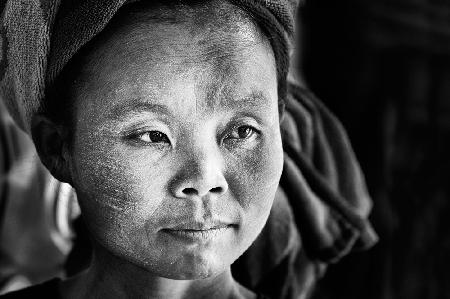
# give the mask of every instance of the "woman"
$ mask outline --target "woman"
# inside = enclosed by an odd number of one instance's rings
[[[69,183],[75,188],[83,217],[92,241],[94,252],[90,267],[78,275],[63,281],[57,280],[10,295],[13,298],[25,295],[72,298],[255,298],[261,295],[238,283],[231,274],[231,264],[246,251],[259,235],[269,216],[283,169],[283,149],[281,140],[280,117],[287,92],[288,40],[296,6],[295,2],[213,1],[109,1],[88,1],[78,5],[65,0],[42,17],[55,20],[51,38],[62,41],[43,48],[48,55],[44,81],[34,80],[35,89],[29,87],[27,80],[19,80],[24,88],[17,88],[13,97],[5,92],[10,74],[6,71],[2,93],[14,117],[24,129],[30,131],[42,162],[58,180]],[[370,235],[368,226],[355,212],[355,226],[361,236]],[[32,4],[27,10],[17,12],[22,20],[34,8]],[[8,3],[5,10],[12,19],[14,9],[8,10]],[[367,215],[368,208],[363,208],[363,214]],[[30,98],[41,99],[31,103]]]

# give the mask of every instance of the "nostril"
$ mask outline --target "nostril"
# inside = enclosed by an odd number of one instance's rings
[[[219,194],[223,192],[223,191],[222,187],[216,187],[211,189],[210,188],[210,192],[215,193],[219,193]]]
[[[186,195],[197,195],[197,193],[196,189],[192,188],[185,188],[184,190],[183,188],[183,193]]]
[[[182,192],[183,192],[184,195],[190,196],[199,195],[199,193],[197,189],[195,188],[184,188]],[[221,187],[215,187],[211,189],[210,188],[209,192],[217,194],[219,194],[223,193],[223,188]]]

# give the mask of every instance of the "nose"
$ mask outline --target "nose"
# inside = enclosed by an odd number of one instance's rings
[[[223,159],[220,154],[220,150],[210,147],[201,149],[197,148],[188,153],[185,153],[186,157],[185,161],[174,179],[171,187],[173,195],[178,198],[202,197],[210,195],[220,196],[228,191],[228,184],[224,174],[224,164]]]

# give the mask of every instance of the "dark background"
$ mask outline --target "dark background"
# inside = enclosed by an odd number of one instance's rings
[[[450,87],[450,2],[423,0],[359,0],[307,0],[300,12],[300,30],[298,46],[302,54],[297,66],[308,85],[342,121],[347,130],[366,177],[374,203],[371,220],[380,237],[379,243],[369,251],[352,254],[330,268],[319,285],[315,298],[418,299],[450,298],[450,227]]]

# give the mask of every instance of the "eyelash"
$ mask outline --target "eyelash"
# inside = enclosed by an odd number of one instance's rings
[[[167,135],[159,131],[153,130],[149,131],[144,131],[131,134],[127,136],[127,139],[139,144],[155,146],[163,146],[166,144],[171,145],[171,143]],[[152,141],[152,137],[155,138],[160,138],[164,140],[165,141],[161,141],[157,142]],[[143,140],[145,136],[149,137],[150,141]]]
[[[134,142],[140,143],[146,145],[158,145],[163,146],[164,144],[171,145],[171,143],[167,135],[159,131],[153,130],[151,131],[145,131],[131,134],[127,136],[127,140],[128,139]],[[228,140],[232,142],[244,142],[260,134],[260,131],[253,127],[249,125],[241,125],[239,126],[235,126],[230,133],[226,134],[223,139],[224,141]],[[240,128],[246,130],[247,136],[240,138],[239,134],[243,132],[239,132]],[[148,136],[149,141],[143,140],[144,136]],[[157,138],[163,139],[160,141],[151,141]],[[237,133],[237,137],[233,136],[234,133]],[[250,130],[250,132],[247,131]]]
[[[232,131],[232,132],[226,135],[224,139],[224,140],[231,139],[239,142],[243,142],[252,138],[252,137],[256,137],[256,135],[260,133],[257,129],[249,125],[241,125],[239,126],[235,126]],[[239,137],[239,132],[240,134],[239,129],[245,129],[250,130],[250,133],[246,136],[242,138]],[[234,133],[237,132],[238,136],[238,137],[232,137],[233,132]]]

